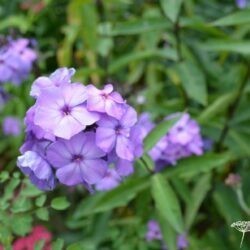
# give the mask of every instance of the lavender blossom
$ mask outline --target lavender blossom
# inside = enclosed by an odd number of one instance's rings
[[[147,225],[148,232],[147,230],[146,237],[147,241],[158,240],[162,240],[163,236],[162,238],[162,234],[160,228],[160,227],[157,221],[153,220],[150,220]]]
[[[109,117],[105,117],[98,122],[98,127],[96,131],[96,142],[99,147],[103,150],[108,153],[114,148],[115,148],[117,154],[120,158],[131,161],[134,159],[134,149],[133,145],[130,140],[130,130],[135,124],[137,120],[137,116],[135,110],[131,107],[126,107],[126,109],[120,120],[113,118]]]
[[[160,241],[162,244],[162,249],[167,249],[167,247],[163,239],[162,233],[159,225],[157,221],[155,220],[150,220],[147,225],[147,232],[145,236],[147,241],[151,241],[156,240]],[[176,244],[178,249],[179,250],[186,249],[188,246],[188,242],[185,234],[181,234],[179,235],[178,235]]]
[[[31,151],[26,151],[23,155],[18,157],[17,164],[17,165],[23,173],[29,177],[32,183],[40,189],[43,190],[51,190],[55,188],[56,183],[52,169],[45,159],[44,159],[35,152]]]
[[[8,116],[3,120],[2,129],[4,134],[7,135],[17,136],[21,134],[21,124],[20,119],[16,118],[17,117]]]
[[[0,83],[11,82],[15,84],[19,84],[27,78],[32,68],[32,64],[37,58],[37,54],[33,49],[29,47],[30,41],[29,39],[21,38],[14,40],[10,38],[6,39],[5,43],[0,49]]]
[[[61,68],[57,70],[48,77],[40,77],[35,80],[31,88],[30,95],[35,98],[36,98],[40,95],[43,90],[47,90],[54,87],[60,87],[71,83],[71,78],[75,73],[75,69],[71,68],[69,69],[65,68]]]
[[[188,247],[188,242],[185,234],[180,234],[182,235],[178,235],[177,240],[177,245],[178,249],[184,249]]]
[[[90,85],[87,87],[88,91],[88,95],[87,106],[90,111],[97,111],[102,113],[106,113],[109,115],[118,119],[120,119],[123,113],[123,105],[125,102],[122,98],[118,92],[113,92],[113,85],[109,84],[105,86],[103,90],[100,90],[95,87],[96,86]]]
[[[60,182],[66,185],[71,186],[83,183],[83,181],[89,184],[95,184],[103,178],[107,170],[107,163],[101,158],[106,155],[102,150],[97,147],[95,143],[95,134],[91,132],[82,133],[76,135],[69,140],[60,139],[52,144],[48,147],[47,156],[48,160],[55,169],[56,167],[56,175]]]
[[[69,186],[81,184],[91,191],[95,189],[104,191],[114,188],[127,176],[134,172],[133,164],[134,160],[141,155],[143,151],[142,142],[143,138],[141,128],[137,123],[137,116],[136,111],[123,100],[119,93],[113,91],[113,86],[109,84],[105,86],[103,90],[99,90],[92,85],[85,86],[79,83],[71,83],[71,78],[76,70],[73,69],[62,68],[57,70],[48,77],[40,77],[34,81],[30,94],[36,101],[34,105],[26,112],[25,120],[26,132],[26,140],[20,149],[21,155],[18,164],[24,172],[23,164],[20,160],[34,157],[37,160],[29,161],[29,168],[49,168],[55,171],[55,178],[62,184]],[[41,185],[34,181],[33,175],[29,175],[35,185]]]
[[[84,86],[80,84],[74,83],[75,84],[66,85],[61,88],[52,88],[48,90],[44,90],[41,94],[37,100],[36,108],[34,118],[34,123],[43,129],[43,130],[61,138],[68,139],[85,129],[87,125],[91,125],[95,123],[99,119],[99,115],[94,112],[89,112],[84,104],[87,98],[87,94],[86,90]]]
[[[199,155],[203,154],[203,141],[200,133],[200,129],[198,123],[190,118],[189,114],[185,113],[181,117],[173,127],[169,131],[166,135],[161,138],[158,142],[149,152],[149,154],[156,163],[156,171],[161,170],[164,166],[169,165],[175,165],[179,159],[185,158],[194,155]],[[144,115],[139,118],[138,126],[142,127],[141,131],[144,137],[152,130],[154,126],[150,120],[149,116]],[[174,118],[178,114],[174,114],[165,118],[170,119]]]
[[[106,173],[102,179],[96,184],[95,188],[98,190],[103,191],[110,190],[116,187],[120,184],[121,180],[122,180],[119,174],[113,169],[108,169],[106,172]]]

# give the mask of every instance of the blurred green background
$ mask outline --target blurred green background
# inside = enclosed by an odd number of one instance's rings
[[[0,0],[0,31],[2,35],[22,36],[35,39],[39,58],[30,77],[20,87],[7,84],[4,88],[13,98],[4,107],[1,112],[1,120],[8,115],[15,115],[22,119],[27,109],[32,103],[29,93],[31,84],[36,77],[52,73],[58,67],[73,67],[77,70],[73,80],[87,84],[93,83],[100,87],[107,83],[112,83],[139,112],[149,112],[155,120],[159,121],[169,113],[188,111],[201,125],[203,136],[212,140],[214,148],[203,156],[186,159],[164,172],[163,176],[168,178],[182,211],[184,224],[191,250],[233,250],[239,248],[241,234],[229,226],[237,220],[248,220],[250,213],[244,207],[239,194],[242,190],[246,204],[250,204],[249,192],[250,188],[250,87],[249,83],[250,69],[250,8],[246,7],[241,9],[234,0],[103,0],[52,0],[34,1]],[[115,190],[94,196],[89,196],[81,187],[74,190],[60,189],[48,194],[48,201],[57,196],[65,195],[70,202],[70,208],[63,212],[49,211],[50,215],[38,215],[39,220],[44,220],[56,238],[63,238],[69,250],[114,249],[124,250],[131,249],[161,249],[158,242],[149,243],[145,241],[146,224],[149,219],[159,217],[151,193],[151,177],[145,177],[138,162],[135,176]],[[16,138],[0,136],[0,150],[1,188],[2,200],[0,218],[0,226],[12,222],[2,219],[10,212],[9,218],[21,217],[19,209],[14,216],[11,207],[6,208],[4,201],[11,204],[11,195],[20,183],[20,176],[13,177],[18,150],[23,139],[23,135]],[[28,226],[35,217],[30,210],[41,193],[23,194],[33,205],[20,209],[22,213],[27,213],[20,225]],[[230,172],[237,173],[242,176],[240,187],[228,187],[224,182]],[[170,250],[176,249],[173,243],[176,233],[166,222],[164,235]],[[7,233],[0,227],[0,239],[11,241],[14,234],[23,235],[30,230],[28,229],[21,234],[11,228]],[[250,240],[247,233],[242,249],[250,249]],[[16,177],[19,183],[12,184]]]

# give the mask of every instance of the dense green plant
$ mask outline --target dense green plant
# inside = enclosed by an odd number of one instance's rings
[[[0,135],[0,241],[8,250],[13,239],[30,232],[32,224],[44,222],[52,232],[55,239],[61,238],[68,250],[77,249],[85,250],[98,249],[159,249],[157,242],[149,243],[145,241],[146,224],[150,218],[157,219],[160,223],[164,238],[170,250],[176,250],[176,234],[186,232],[189,243],[189,249],[220,250],[238,249],[241,235],[229,226],[234,222],[240,220],[248,220],[250,200],[249,192],[250,164],[250,87],[249,83],[250,69],[250,8],[239,10],[233,1],[206,0],[99,0],[43,1],[43,8],[36,12],[31,8],[32,1],[12,1],[1,0],[0,15],[1,20],[0,27],[1,33],[19,35],[36,39],[39,56],[38,62],[29,78],[20,86],[4,85],[5,90],[12,96],[1,111],[1,118],[10,114],[23,118],[32,101],[29,97],[30,86],[35,77],[52,72],[61,65],[78,68],[75,80],[87,83],[91,82],[102,87],[104,83],[111,82],[140,112],[149,111],[157,122],[167,115],[176,112],[188,111],[201,125],[203,135],[213,141],[213,149],[199,157],[192,157],[179,161],[176,166],[167,168],[162,172],[154,175],[150,172],[155,166],[146,153],[169,129],[169,122],[160,123],[144,142],[145,154],[135,164],[135,173],[115,189],[107,192],[91,195],[81,187],[73,188],[59,188],[52,192],[44,193],[32,186],[24,176],[18,173],[15,164],[23,134],[16,138]],[[231,171],[241,176],[240,184],[227,186],[224,181]],[[247,232],[241,249],[247,249],[250,242]],[[53,249],[63,249],[63,242],[57,239]],[[24,2],[29,4],[25,11],[22,6]]]

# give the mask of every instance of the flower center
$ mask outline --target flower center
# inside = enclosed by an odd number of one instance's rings
[[[181,132],[185,129],[182,127],[177,127],[177,131],[180,132]]]
[[[64,116],[65,115],[70,115],[71,111],[71,108],[67,105],[65,105],[61,110]]]
[[[101,95],[104,99],[108,99],[109,95],[105,93],[102,93]]]
[[[72,160],[72,162],[79,163],[85,158],[81,155],[73,155]]]
[[[122,128],[119,124],[115,129],[117,135],[120,134],[122,134]]]

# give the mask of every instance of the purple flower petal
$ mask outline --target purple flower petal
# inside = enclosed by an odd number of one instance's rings
[[[18,157],[17,164],[18,168],[19,167],[23,173],[29,176],[33,184],[37,186],[39,188],[43,190],[51,190],[56,186],[55,181],[53,173],[51,168],[49,164],[41,157],[35,152],[31,151],[26,151],[23,155]]]
[[[128,138],[127,138],[123,136],[118,136],[117,138],[116,151],[117,155],[121,158],[126,160],[131,161],[134,159],[133,148]]]
[[[99,159],[95,159],[91,160],[87,159],[89,160],[85,160],[81,167],[82,174],[85,181],[90,184],[95,184],[99,182],[104,176],[107,170],[107,163],[103,160]]]
[[[109,152],[114,148],[116,140],[116,137],[115,130],[111,128],[99,127],[96,131],[96,142],[97,146],[103,150],[103,151],[108,153]]]
[[[58,168],[56,172],[56,175],[60,182],[60,183],[64,184],[68,186],[72,186],[80,184],[82,184],[84,180],[83,178],[83,174],[81,170],[80,166],[74,163],[70,163],[62,168]]]
[[[120,176],[118,175],[114,169],[108,169],[105,175],[95,186],[96,189],[101,191],[105,191],[110,190],[116,187],[120,184],[121,180]]]
[[[117,173],[121,176],[126,176],[130,175],[134,172],[133,163],[129,161],[121,159],[118,159],[116,163],[116,169]]]

